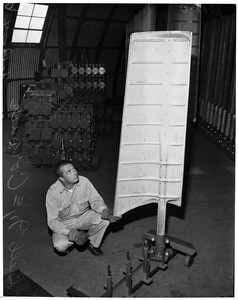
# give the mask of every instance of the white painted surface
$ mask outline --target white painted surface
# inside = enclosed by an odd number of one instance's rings
[[[123,115],[115,198],[114,203],[114,215],[120,215],[136,207],[155,202],[164,207],[165,201],[181,207],[181,200],[183,180],[185,140],[186,134],[188,100],[190,69],[192,32],[168,31],[164,32],[143,32],[131,34],[129,53]]]

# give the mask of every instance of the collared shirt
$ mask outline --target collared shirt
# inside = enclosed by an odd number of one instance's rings
[[[62,221],[78,217],[84,213],[91,208],[97,212],[100,213],[107,207],[102,198],[88,179],[82,176],[79,176],[79,182],[74,185],[72,190],[67,190],[63,185],[59,179],[53,184],[49,188],[46,195],[46,203],[47,219],[48,225],[53,232],[65,235],[67,235],[68,231],[67,227]]]

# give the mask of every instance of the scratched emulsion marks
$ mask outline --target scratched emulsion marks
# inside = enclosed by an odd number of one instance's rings
[[[3,231],[4,235],[3,250],[3,255],[4,261],[3,261],[4,283],[4,293],[15,295],[13,291],[18,283],[22,280],[22,273],[18,270],[22,262],[26,259],[25,252],[26,246],[25,242],[31,227],[31,221],[25,217],[25,212],[27,208],[31,195],[25,191],[30,175],[26,169],[27,167],[23,155],[19,154],[17,150],[21,146],[16,144],[13,153],[3,161],[3,193]],[[11,103],[12,114],[11,119],[10,134],[12,135],[17,128],[18,124],[20,108],[13,99]],[[31,212],[31,216],[35,213]]]
[[[135,33],[131,35],[129,52],[125,96],[122,123],[120,147],[114,208],[114,214],[119,215],[139,206],[154,202],[169,202],[180,207],[183,181],[184,156],[189,85],[192,32],[166,31],[164,32],[147,32]]]
[[[35,282],[19,270],[15,270],[15,271],[11,273],[4,276],[4,296],[29,296],[34,297],[38,296],[47,297],[54,297]],[[9,283],[9,276],[11,276],[14,283],[12,284]]]

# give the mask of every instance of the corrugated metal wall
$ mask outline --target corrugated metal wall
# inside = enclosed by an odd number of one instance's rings
[[[235,129],[235,120],[236,116],[235,109],[235,70],[236,26],[236,16],[234,12],[233,14],[222,15],[211,20],[204,20],[202,30],[203,39],[202,40],[201,63],[199,96],[199,120],[200,128],[218,144],[223,148],[226,148],[234,157]]]
[[[202,59],[200,93],[200,101],[210,102],[210,103],[221,107],[231,113],[234,113],[234,110],[231,110],[232,104],[232,98],[229,92],[232,85],[232,73],[235,69],[235,14],[231,15],[227,15],[219,18],[215,18],[211,21],[205,21],[203,27]]]
[[[77,22],[78,23],[76,19],[66,19],[67,33],[67,45],[70,46],[72,45],[72,42],[75,34],[75,30],[77,26]]]
[[[78,47],[97,47],[104,27],[104,22],[100,21],[98,21],[86,20],[82,25],[78,39],[78,43],[77,44]],[[91,37],[93,36],[94,38]]]
[[[47,48],[46,52],[45,53],[45,59],[47,67],[47,69],[43,71],[43,77],[47,77],[49,76],[48,73],[48,69],[54,65],[52,64],[56,62],[56,57],[58,60],[59,54],[59,49],[57,48]]]
[[[72,17],[76,17],[78,18],[80,17],[83,10],[83,6],[81,5],[67,5],[66,8],[66,16]]]
[[[106,81],[107,86],[106,93],[107,98],[113,98],[123,99],[124,89],[123,90],[125,69],[123,54],[123,40],[125,36],[125,32],[126,24],[137,10],[138,6],[142,7],[145,5],[95,4],[76,4],[71,3],[60,6],[60,9],[65,9],[66,20],[60,20],[66,23],[66,38],[65,45],[67,54],[67,59],[72,59],[80,63],[83,53],[88,63],[100,63],[104,64],[107,72]],[[59,38],[58,5],[52,5],[51,14],[48,15],[48,26],[42,43],[38,45],[13,45],[7,70],[11,73],[5,84],[5,96],[7,99],[7,112],[10,108],[9,105],[13,98],[19,100],[20,81],[25,79],[34,80],[34,71],[38,70],[38,64],[44,78],[49,76],[48,69],[52,67],[53,63],[59,61]],[[47,69],[42,70],[40,66],[42,60],[44,59]],[[9,17],[5,9],[5,20],[8,21]],[[9,29],[6,22],[4,29],[8,33]],[[10,19],[15,17],[10,14]]]
[[[15,101],[19,101],[20,91],[20,85],[22,81],[18,80],[21,79],[24,81],[34,78],[34,71],[38,70],[38,65],[39,59],[40,49],[34,48],[16,48],[11,50],[11,54],[9,58],[9,73],[8,80],[9,80],[7,92],[7,103],[8,111],[11,111],[10,107],[13,100]],[[17,79],[17,82],[12,80]]]
[[[201,57],[199,57],[199,28],[200,16],[196,6],[187,6],[185,11],[181,5],[167,5],[163,8],[159,5],[141,5],[139,12],[135,14],[133,5],[96,4],[90,5],[82,4],[67,4],[66,8],[67,44],[66,42],[68,57],[72,53],[74,61],[80,61],[82,52],[86,53],[89,62],[94,63],[97,58],[100,63],[104,63],[107,71],[106,83],[107,87],[107,98],[113,98],[123,99],[124,93],[126,58],[122,53],[123,39],[126,31],[126,46],[131,32],[162,29],[156,27],[160,21],[163,26],[162,30],[171,29],[183,30],[193,30],[193,57],[198,60],[192,66],[194,77],[197,84],[198,63],[201,59],[202,64],[199,70],[200,74],[199,101],[199,121],[212,124],[214,128],[234,140],[235,108],[235,41],[236,33],[235,14],[219,15],[214,15],[210,18],[204,19],[201,34],[202,38]],[[58,27],[58,18],[56,9],[44,44],[45,48],[26,46],[21,46],[10,50],[8,85],[6,94],[8,107],[12,100],[19,98],[19,87],[21,80],[34,80],[34,71],[38,69],[39,59],[45,59],[47,69],[51,67],[54,62],[58,61],[59,56]],[[195,95],[198,89],[195,83],[192,92],[194,108],[196,106]],[[163,20],[157,20],[160,16],[160,8],[163,12]],[[43,77],[48,77],[48,70],[44,70]],[[10,19],[7,14],[6,20]],[[3,27],[5,32],[7,27]],[[41,56],[43,50],[44,57]]]
[[[120,47],[121,41],[122,41],[125,34],[126,28],[126,24],[122,23],[113,22],[110,26],[107,33],[105,37],[104,43],[104,47]]]
[[[96,4],[96,6],[89,6],[89,8],[86,15],[86,18],[90,18],[95,19],[95,18],[103,20],[107,19],[110,13],[112,8],[112,4]],[[97,12],[96,16],[95,14],[95,8]]]
[[[58,18],[54,18],[51,25],[49,32],[49,34],[47,42],[47,47],[58,47]]]
[[[34,73],[38,68],[38,63],[39,59],[40,49],[32,48],[15,48],[13,50],[9,60],[9,68],[10,70],[9,79],[22,78],[30,78],[34,77]]]
[[[117,8],[113,16],[112,20],[114,21],[118,20],[122,22],[128,22],[133,16],[135,9],[132,5],[128,4],[124,4],[122,5],[117,5]],[[143,6],[143,4],[140,5]]]
[[[20,87],[20,85],[25,83],[30,84],[34,84],[34,80],[21,80],[19,81],[15,81],[9,82],[8,87],[7,93],[8,103],[8,107],[9,111],[12,110],[12,108],[14,108],[18,107],[19,103]],[[11,109],[10,108],[11,106]]]

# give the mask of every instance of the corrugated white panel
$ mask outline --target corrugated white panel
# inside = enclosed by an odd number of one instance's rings
[[[167,202],[179,206],[181,205],[183,178],[185,141],[187,120],[187,113],[191,56],[191,48],[192,32],[167,31],[163,32],[143,32],[131,34],[128,62],[122,126],[114,208],[114,215],[120,215],[136,207],[154,202],[158,202],[158,215],[161,227],[157,233],[164,234],[164,220]]]
[[[39,59],[40,49],[32,48],[16,48],[14,49],[13,49],[12,53],[9,59],[9,79],[20,78],[34,77],[34,73],[38,68],[38,63]]]

